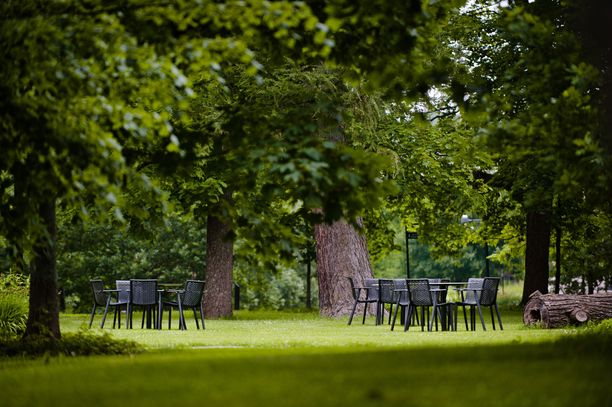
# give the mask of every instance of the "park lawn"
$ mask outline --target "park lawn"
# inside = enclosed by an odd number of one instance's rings
[[[29,361],[14,359],[0,362],[0,392],[3,406],[113,406],[125,404],[129,406],[154,405],[215,406],[274,405],[285,406],[392,405],[417,406],[601,406],[612,405],[611,372],[609,347],[592,346],[589,342],[562,339],[574,337],[579,330],[544,330],[523,327],[518,313],[503,313],[504,331],[449,332],[389,331],[388,326],[374,326],[371,318],[364,326],[357,322],[348,327],[345,320],[328,319],[305,313],[256,313],[240,311],[234,319],[207,321],[206,331],[196,331],[189,319],[189,331],[105,330],[114,337],[136,340],[148,349],[146,353],[129,356],[63,357]],[[63,332],[78,331],[87,319],[86,315],[63,315],[62,322]]]

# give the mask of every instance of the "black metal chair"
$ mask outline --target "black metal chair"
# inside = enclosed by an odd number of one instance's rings
[[[378,310],[378,291],[374,292],[374,286],[366,287],[368,286],[356,286],[352,277],[345,277],[349,280],[351,292],[354,300],[354,302],[351,313],[349,318],[348,325],[351,325],[356,309],[358,304],[363,304],[364,308],[363,319],[362,324],[365,324],[365,320],[368,307],[371,304],[376,304]]]
[[[377,325],[381,323],[381,308],[380,299],[379,280],[375,278],[366,278],[363,285],[367,290],[366,294],[368,299],[369,300],[374,302],[376,311],[375,318],[375,324]]]
[[[472,278],[468,279],[468,284],[466,288],[457,290],[461,293],[461,301],[456,303],[456,306],[462,306],[463,310],[466,329],[476,330],[476,323],[475,312],[478,311],[483,330],[487,331],[482,312],[482,307],[489,307],[491,312],[492,326],[495,331],[495,318],[493,312],[493,307],[495,309],[500,328],[503,331],[503,326],[497,302],[497,295],[500,279],[497,277],[486,277],[484,278]],[[466,310],[466,306],[470,306],[470,328],[468,328]],[[455,322],[457,319],[457,309],[455,309]]]
[[[426,320],[425,315],[425,309],[433,308],[432,313],[433,318],[437,315],[443,318],[440,307],[449,307],[453,304],[445,302],[441,303],[437,300],[438,292],[433,292],[428,279],[408,279],[406,281],[409,305],[408,306],[408,314],[404,322],[404,329],[406,332],[409,328],[413,312],[418,312],[418,308],[421,307],[421,328],[423,332]],[[434,318],[428,319],[428,331],[432,331]],[[449,311],[448,315],[452,315]],[[451,321],[451,329],[453,325]]]
[[[97,279],[90,280],[94,299],[94,302],[90,318],[89,328],[91,328],[97,307],[104,307],[104,312],[100,327],[103,328],[110,307],[114,307],[114,314],[113,329],[115,326],[115,322],[119,313],[120,316],[121,306],[126,305],[127,307],[127,302],[120,299],[113,301],[112,297],[112,293],[118,290],[105,290],[103,280]]]
[[[183,289],[179,290],[167,290],[167,292],[175,293],[177,300],[175,301],[163,301],[162,308],[160,315],[160,322],[162,318],[163,307],[169,306],[168,329],[171,329],[172,308],[178,308],[179,312],[179,329],[185,330],[187,329],[183,310],[190,307],[193,311],[197,329],[199,329],[199,323],[196,309],[199,309],[199,312],[203,330],[205,329],[203,305],[202,304],[202,300],[205,282],[201,280],[187,280]]]
[[[392,323],[391,322],[391,316],[393,312],[393,307],[396,302],[396,297],[394,280],[390,279],[378,279],[378,288],[379,298],[378,298],[380,318],[380,324],[384,321],[385,304],[389,304],[390,308],[389,311],[388,324]]]
[[[408,293],[406,279],[399,279],[397,280],[393,280],[394,284],[394,290],[396,299],[395,310],[392,321],[391,330],[393,332],[397,316],[398,310],[402,310],[403,319],[407,318],[406,309],[410,304]]]
[[[126,314],[127,312],[127,305],[129,301],[130,289],[130,280],[116,280],[117,301],[126,306]],[[121,326],[121,309],[120,307],[117,313],[116,311],[113,323],[113,327],[115,327],[115,320],[117,320],[119,329]],[[127,327],[127,320],[126,325]]]
[[[130,287],[128,307],[127,323],[130,330],[133,326],[132,322],[134,307],[141,307],[143,312],[141,328],[144,328],[146,315],[147,328],[151,328],[152,324],[154,328],[159,328],[160,324],[159,317],[161,305],[159,301],[159,294],[157,280],[153,279],[132,279],[130,282]]]
[[[441,321],[443,331],[448,325],[452,325],[453,321],[453,316],[452,312],[448,312],[453,305],[454,304],[447,303],[447,299],[448,289],[443,287],[438,283],[446,282],[450,281],[448,279],[438,278],[429,278],[430,287],[431,291],[435,294],[435,298],[438,304],[445,304],[446,306],[439,307],[438,312],[433,315],[433,320],[435,324],[436,330],[438,330],[438,319],[442,320]]]

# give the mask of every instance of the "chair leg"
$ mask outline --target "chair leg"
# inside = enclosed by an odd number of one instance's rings
[[[408,311],[404,322],[404,330],[405,332],[408,331],[411,323],[413,311],[415,310],[415,308],[411,303],[408,307]]]
[[[144,329],[145,316],[146,316],[147,311],[146,307],[143,306],[142,312],[141,329]]]
[[[493,308],[492,306],[489,307],[491,315],[492,325],[493,330],[497,329],[495,327],[495,321],[494,317]]]
[[[113,319],[113,329],[115,329],[117,317],[117,312],[118,306],[115,306],[114,314]]]
[[[486,328],[483,316],[481,307],[479,303],[477,305],[479,315],[482,325],[484,331],[486,331]]]
[[[171,322],[173,307],[171,306],[169,306],[168,319],[168,328],[170,331],[171,327]]]
[[[424,331],[425,321],[425,307],[423,306],[421,306],[421,328],[422,332]],[[431,320],[429,317],[429,309],[427,309],[427,325],[429,325],[429,323]]]
[[[497,303],[494,304],[498,320],[500,328],[500,330],[503,330],[503,327],[500,314]]]
[[[365,324],[366,314],[369,303],[365,302],[364,305],[364,310],[362,324]]]
[[[395,310],[392,321],[391,330],[392,332],[394,329],[394,328],[398,311],[398,310],[400,307],[400,305],[398,304],[396,304]]]
[[[202,330],[205,330],[204,315],[204,313],[203,308],[201,303],[200,306],[200,314],[202,326]]]
[[[104,328],[105,321],[106,319],[109,306],[110,302],[110,296],[109,296],[106,304],[104,313],[100,327],[103,328]]]
[[[194,315],[194,319],[196,323],[196,328],[197,330],[201,329],[199,327],[199,323],[196,311],[196,309],[194,306],[192,309]]]
[[[474,306],[470,305],[470,330],[474,331],[476,330],[475,317],[475,310]]]
[[[468,322],[467,318],[466,307],[464,303],[462,306],[463,310],[465,324],[466,330],[467,331],[471,330],[468,327]]]
[[[95,313],[96,308],[96,304],[94,303],[90,318],[89,324],[89,328],[91,328],[93,320]]]
[[[358,302],[356,300],[353,305],[351,313],[349,317],[348,325],[351,325],[357,305]]]
[[[179,325],[180,329],[185,330],[186,330],[186,326],[185,321],[183,308],[179,297],[178,305],[179,309]]]

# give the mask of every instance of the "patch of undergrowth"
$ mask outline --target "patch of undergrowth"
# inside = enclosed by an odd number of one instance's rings
[[[83,330],[73,333],[69,333],[63,334],[61,340],[54,340],[44,336],[29,338],[25,340],[15,336],[0,338],[0,356],[9,357],[21,356],[24,357],[36,357],[45,355],[54,356],[60,355],[71,356],[110,355],[134,354],[142,352],[143,349],[135,342],[129,340],[112,338],[108,333],[96,334]]]
[[[610,355],[612,354],[612,318],[595,323],[590,323],[581,329],[577,329],[570,335],[565,335],[559,338],[557,342],[559,345],[570,348],[577,353],[592,352],[599,352]]]

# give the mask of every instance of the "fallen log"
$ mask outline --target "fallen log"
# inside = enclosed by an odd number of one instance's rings
[[[578,325],[583,324],[589,321],[599,321],[605,319],[612,318],[612,293],[601,293],[589,295],[549,294],[543,294],[538,291],[532,293],[524,308],[523,319],[524,324],[529,325],[539,324],[545,328],[557,328],[569,325]]]

